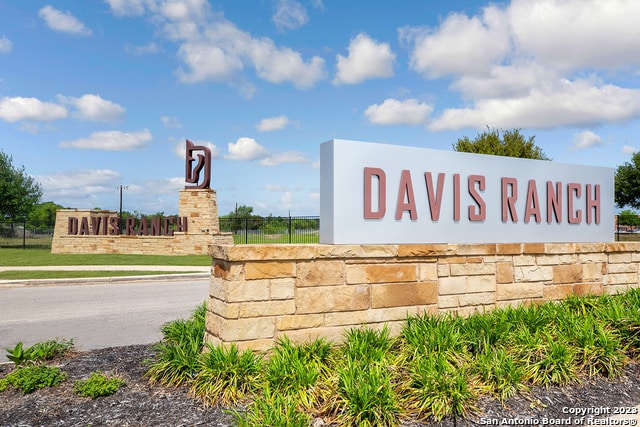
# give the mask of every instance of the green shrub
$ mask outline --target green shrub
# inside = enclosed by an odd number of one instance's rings
[[[108,396],[114,394],[121,386],[125,385],[125,381],[118,377],[113,376],[109,377],[99,371],[91,373],[88,379],[84,380],[78,380],[74,382],[73,391],[80,396],[95,398],[103,396]]]
[[[309,416],[298,408],[298,402],[294,396],[288,395],[283,395],[277,392],[273,392],[268,387],[263,390],[262,396],[257,397],[250,405],[245,413],[241,413],[236,410],[231,411],[236,421],[235,425],[239,427],[273,427],[277,426],[296,427],[308,427],[311,421]]]
[[[56,367],[50,367],[43,365],[31,365],[19,367],[7,375],[1,380],[0,391],[4,390],[10,385],[22,391],[23,394],[27,394],[39,389],[46,387],[52,387],[58,385],[66,379],[67,375]]]

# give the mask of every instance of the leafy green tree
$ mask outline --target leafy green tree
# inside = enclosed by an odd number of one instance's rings
[[[29,221],[38,223],[38,225],[46,227],[54,227],[56,218],[56,211],[64,207],[53,202],[50,201],[37,204],[32,211],[28,216]]]
[[[637,213],[631,210],[624,210],[619,213],[618,218],[618,224],[621,225],[630,226],[634,227],[640,225],[640,218]]]
[[[42,192],[41,185],[32,177],[25,172],[24,166],[17,168],[12,165],[13,158],[0,150],[0,218],[5,217],[16,218],[28,216],[42,197]]]
[[[636,209],[640,209],[640,152],[637,152],[632,155],[631,161],[618,166],[615,173],[615,202],[620,208],[628,206]]]
[[[535,144],[535,136],[527,138],[520,133],[520,129],[506,130],[488,129],[481,133],[472,141],[467,137],[460,138],[453,146],[454,150],[458,152],[463,152],[513,157],[543,160],[553,160],[546,155],[542,149]]]

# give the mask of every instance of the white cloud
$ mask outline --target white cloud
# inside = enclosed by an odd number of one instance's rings
[[[80,35],[87,36],[92,34],[92,31],[76,18],[68,11],[64,12],[56,9],[49,5],[47,5],[39,10],[38,14],[45,22],[49,28],[55,31],[76,35]]]
[[[243,137],[238,139],[236,143],[228,143],[228,148],[229,154],[224,156],[225,159],[243,161],[254,160],[262,158],[268,155],[267,149],[256,142],[255,139]]]
[[[267,166],[271,167],[273,166],[277,166],[284,163],[302,163],[308,161],[308,160],[304,154],[299,152],[290,151],[273,155],[265,158],[260,161],[261,166]]]
[[[370,106],[366,109],[365,114],[370,123],[380,125],[416,125],[425,124],[433,111],[433,107],[424,103],[420,103],[415,99],[409,99],[404,101],[400,101],[390,98],[385,100],[382,104],[375,104]]]
[[[260,187],[264,190],[269,191],[280,192],[284,191],[288,191],[288,188],[284,186],[275,184],[267,184],[262,187]]]
[[[209,141],[199,140],[191,140],[197,146],[202,146],[206,147],[210,150],[212,159],[219,158],[219,151],[218,147]],[[186,159],[186,143],[183,141],[175,145],[174,151],[177,156],[184,160]]]
[[[307,13],[304,7],[299,2],[292,0],[278,0],[275,13],[272,18],[272,20],[279,31],[283,31],[287,29],[296,29],[304,25],[309,21]]]
[[[68,117],[68,111],[63,107],[53,103],[43,102],[36,98],[12,97],[3,97],[0,101],[0,119],[9,122],[13,122],[25,120],[48,121],[62,119]]]
[[[491,64],[504,58],[510,51],[509,27],[503,10],[496,7],[491,6],[484,9],[482,16],[475,16],[470,18],[463,14],[455,13],[448,16],[435,31],[429,28],[405,27],[399,30],[400,39],[412,47],[410,64],[415,71],[429,78],[436,78],[451,74],[483,74],[489,71]]]
[[[162,115],[161,120],[164,126],[168,128],[181,128],[183,127],[179,120],[177,118],[168,116],[163,116]]]
[[[238,87],[244,96],[250,96],[252,90],[247,90],[244,73],[246,67],[252,67],[259,78],[272,83],[290,83],[300,89],[310,88],[326,76],[324,59],[316,55],[306,61],[300,53],[289,48],[276,46],[273,40],[265,37],[255,38],[248,33],[239,29],[231,22],[225,19],[221,13],[213,13],[207,0],[191,0],[166,2],[140,1],[129,4],[119,0],[108,0],[113,12],[118,15],[134,15],[149,14],[152,21],[162,29],[162,33],[169,39],[179,44],[177,56],[183,64],[176,72],[177,77],[184,83],[192,83],[208,81],[225,82]]]
[[[293,206],[294,198],[293,193],[289,191],[287,191],[282,194],[280,198],[280,202],[285,208],[289,208]]]
[[[132,151],[144,147],[146,143],[152,140],[152,134],[147,128],[141,131],[128,133],[119,131],[104,131],[92,133],[88,138],[83,138],[71,141],[64,141],[59,144],[60,147],[65,148],[90,149],[112,151]]]
[[[120,174],[115,171],[107,169],[101,169],[99,170],[88,170],[64,172],[46,176],[36,176],[37,181],[41,183],[46,199],[50,199],[71,198],[83,200],[89,195],[100,193],[116,192],[116,186],[120,178]]]
[[[0,38],[0,53],[7,53],[11,52],[12,48],[12,43],[10,39],[9,39],[5,36],[1,37]]]
[[[486,126],[508,128],[514,127],[543,128],[551,128],[570,125],[581,126],[606,122],[621,122],[640,117],[640,90],[622,88],[611,85],[594,86],[591,82],[583,80],[570,81],[565,80],[534,89],[525,97],[479,99],[473,103],[471,107],[447,109],[429,124],[430,129],[436,131],[450,129],[481,128]]]
[[[348,48],[350,54],[346,57],[337,54],[337,74],[333,82],[335,84],[358,84],[365,80],[373,78],[384,78],[393,76],[393,64],[395,60],[395,55],[391,50],[389,43],[378,43],[362,32],[352,39]]]
[[[116,15],[121,16],[137,16],[142,15],[145,11],[145,3],[148,0],[105,0],[110,5],[111,9]]]
[[[628,145],[624,145],[622,149],[622,152],[626,154],[632,154],[636,152],[637,150],[637,148]]]
[[[611,78],[616,70],[627,72],[640,64],[640,45],[634,42],[640,35],[640,28],[633,22],[640,13],[640,3],[626,0],[612,0],[605,2],[597,0],[514,0],[504,5],[495,4],[485,8],[478,15],[451,14],[436,28],[406,27],[399,30],[399,37],[410,49],[411,67],[425,78],[453,77],[450,89],[460,92],[465,105],[446,109],[430,123],[429,128],[435,131],[468,128],[483,128],[487,126],[549,128],[564,126],[586,126],[609,122],[624,122],[640,117],[639,98],[640,91],[607,83],[603,78]],[[585,68],[591,74],[585,77]]]
[[[86,94],[78,98],[58,95],[58,98],[61,103],[73,106],[78,110],[72,114],[78,118],[84,120],[107,122],[105,121],[114,121],[122,118],[125,114],[125,109],[121,106],[108,100],[103,99],[98,95],[90,94]]]
[[[291,123],[289,118],[284,115],[279,115],[281,116],[276,116],[263,119],[256,125],[256,129],[262,132],[268,132],[280,130],[284,128]]]
[[[513,0],[508,9],[508,20],[515,43],[523,54],[535,57],[540,63],[569,69],[589,67],[608,69],[640,64],[640,44],[636,43],[640,36],[640,27],[636,24],[640,13],[640,2],[625,0],[535,0]]]
[[[591,148],[600,145],[604,144],[600,136],[591,131],[583,131],[574,135],[574,144],[571,148],[575,150],[579,150]]]
[[[146,45],[134,46],[129,44],[125,45],[125,50],[126,52],[135,56],[140,56],[158,53],[161,51],[160,47],[156,43],[152,42]]]

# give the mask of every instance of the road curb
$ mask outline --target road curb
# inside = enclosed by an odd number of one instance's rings
[[[84,278],[34,279],[12,280],[0,280],[0,288],[19,287],[46,286],[84,285],[127,283],[131,283],[149,281],[167,281],[171,280],[202,279],[208,279],[211,273],[178,273],[176,274],[142,275],[140,276],[120,276],[106,277]]]

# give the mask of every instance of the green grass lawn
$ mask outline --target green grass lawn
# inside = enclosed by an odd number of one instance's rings
[[[112,254],[52,254],[50,249],[24,249],[0,248],[0,266],[59,266],[82,265],[135,265],[180,266],[207,266],[211,265],[211,258],[207,255],[172,256],[150,255]]]
[[[119,270],[117,271],[94,270],[90,271],[66,270],[45,271],[41,270],[24,271],[10,271],[0,272],[0,280],[22,280],[45,279],[76,278],[120,277],[123,276],[141,276],[165,274],[184,274],[189,272],[182,271],[178,272],[158,270],[160,271]]]

